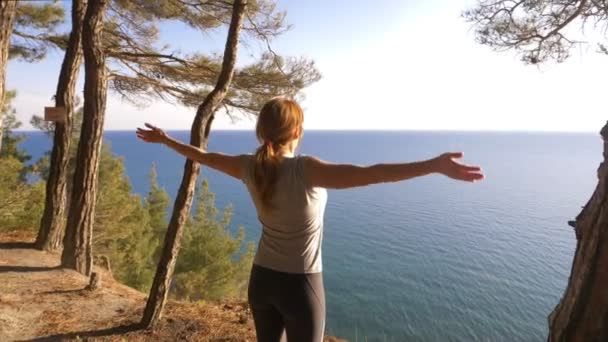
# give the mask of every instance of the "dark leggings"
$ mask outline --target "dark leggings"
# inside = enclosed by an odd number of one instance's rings
[[[295,342],[321,342],[323,338],[325,321],[325,295],[324,291],[322,273],[304,274],[294,274],[275,271],[254,264],[251,273],[248,292],[248,297],[254,320],[258,342],[277,342],[282,341]]]

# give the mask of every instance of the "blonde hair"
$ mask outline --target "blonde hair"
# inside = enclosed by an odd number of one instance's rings
[[[295,101],[284,98],[274,98],[266,103],[261,110],[258,117],[256,128],[256,135],[261,145],[257,148],[254,159],[253,176],[255,187],[262,204],[265,209],[271,209],[271,199],[274,193],[276,183],[278,179],[278,164],[281,158],[279,152],[289,143],[294,139],[301,136],[303,128],[303,112],[301,108]]]

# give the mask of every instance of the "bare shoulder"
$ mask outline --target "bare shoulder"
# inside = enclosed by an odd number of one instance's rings
[[[342,186],[340,178],[345,176],[339,171],[344,166],[325,161],[315,156],[303,156],[303,171],[305,180],[312,186],[317,186],[327,188],[338,188]]]
[[[238,179],[242,178],[244,169],[246,165],[245,161],[249,159],[247,155],[231,155],[222,153],[214,152],[209,153],[204,153],[201,162],[205,165]]]
[[[313,174],[317,172],[325,166],[327,166],[329,163],[315,156],[307,155],[303,155],[300,157],[302,161],[302,166],[304,170],[305,175],[309,175]]]
[[[233,156],[241,161],[247,161],[251,159],[252,155],[253,154],[238,154]]]
[[[315,156],[309,155],[302,155],[301,158],[303,162],[305,167],[313,167],[318,166],[322,164],[326,164],[328,163],[319,158]]]

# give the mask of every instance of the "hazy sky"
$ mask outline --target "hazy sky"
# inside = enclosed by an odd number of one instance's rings
[[[608,77],[608,57],[596,54],[594,45],[577,49],[566,63],[525,67],[514,53],[497,53],[475,43],[471,29],[460,17],[461,12],[474,2],[467,0],[406,1],[402,0],[357,1],[333,0],[279,1],[279,7],[288,11],[287,22],[293,24],[293,29],[273,43],[274,49],[281,54],[306,56],[314,59],[323,76],[322,80],[305,90],[305,129],[394,129],[598,131],[608,118],[605,81]],[[63,53],[55,50],[42,62],[33,65],[11,60],[7,73],[7,88],[19,90],[15,106],[25,129],[31,128],[28,123],[32,114],[40,114],[44,106],[51,106]],[[156,102],[144,109],[135,108],[110,92],[106,115],[106,129],[132,130],[146,120],[166,129],[189,129],[195,110]],[[161,26],[162,39],[185,50],[196,50],[199,45],[220,52],[225,38],[223,34],[202,35],[175,24]],[[213,122],[216,129],[251,128],[255,124],[251,119],[243,119],[235,124],[222,117]],[[259,52],[258,46],[242,47],[241,56]]]

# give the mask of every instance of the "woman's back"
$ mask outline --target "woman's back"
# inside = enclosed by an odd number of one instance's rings
[[[258,217],[262,225],[262,234],[255,259],[254,264],[278,271],[290,273],[316,273],[322,271],[321,249],[323,230],[323,218],[327,197],[326,189],[311,186],[307,184],[304,174],[304,157],[285,157],[279,162],[277,170],[278,174],[270,204],[267,209],[263,209],[263,205],[256,193],[253,177],[253,170],[254,156],[246,155],[243,159],[243,175],[242,180],[246,185],[257,210]]]

